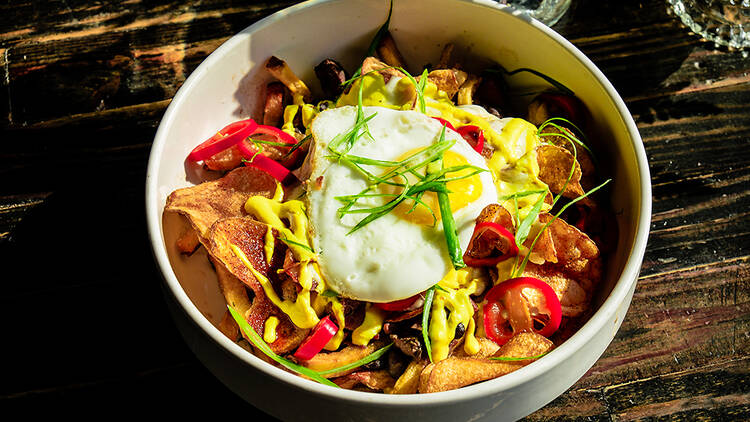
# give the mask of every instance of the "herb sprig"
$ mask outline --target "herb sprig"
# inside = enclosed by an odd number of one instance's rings
[[[229,311],[232,316],[240,328],[247,336],[250,341],[256,348],[281,365],[292,371],[305,376],[317,382],[334,387],[339,388],[340,387],[323,376],[351,370],[367,364],[378,359],[386,353],[394,344],[390,344],[381,348],[369,355],[355,362],[332,369],[321,371],[316,371],[297,364],[274,353],[269,346],[243,317],[231,305],[227,305]]]

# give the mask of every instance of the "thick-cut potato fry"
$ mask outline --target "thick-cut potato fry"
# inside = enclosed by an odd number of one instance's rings
[[[468,74],[467,78],[459,88],[458,93],[457,100],[457,105],[470,105],[474,103],[474,96],[481,82],[481,77],[472,74]]]
[[[246,215],[244,208],[244,202],[251,196],[260,195],[271,199],[276,188],[276,181],[265,172],[251,167],[242,167],[232,171],[220,179],[177,190],[171,193],[167,199],[164,211],[177,212],[186,216],[198,233],[202,243],[206,244],[206,236],[209,229],[218,219]]]
[[[479,350],[475,355],[470,355],[466,353],[463,347],[459,348],[453,356],[458,357],[469,357],[478,359],[482,358],[486,358],[494,355],[500,348],[495,342],[487,338],[483,337],[476,337],[479,344]]]
[[[419,381],[418,392],[422,393],[427,391],[428,386],[430,378],[432,372],[435,367],[435,363],[428,363],[422,370],[419,377]]]
[[[531,361],[516,361],[510,362],[471,358],[452,357],[434,364],[434,368],[430,372],[424,389],[419,391],[423,393],[446,391],[498,377],[514,371],[522,367]],[[505,346],[498,351],[498,356],[515,357],[535,356],[547,352],[553,346],[552,342],[541,336],[531,333],[523,333],[513,337]]]
[[[417,393],[419,385],[420,375],[427,364],[427,361],[414,359],[409,364],[403,374],[397,379],[395,384],[389,392],[391,394],[413,394]]]
[[[297,77],[286,62],[274,56],[271,56],[266,63],[265,67],[269,72],[286,86],[291,92],[295,103],[299,103],[301,100],[308,104],[312,99],[312,95],[309,89],[302,80]]]
[[[368,370],[355,372],[335,379],[332,381],[343,388],[351,389],[359,385],[363,385],[371,390],[387,392],[390,392],[396,381],[386,370],[369,371]]]
[[[381,38],[377,47],[376,48],[376,52],[384,62],[391,66],[406,68],[405,60],[398,49],[396,44],[390,33],[391,32],[386,32]]]
[[[284,105],[285,89],[283,84],[279,82],[271,82],[266,87],[266,94],[264,106],[263,123],[264,125],[275,126],[280,126],[284,110]]]
[[[310,369],[317,371],[324,371],[340,367],[361,360],[374,352],[384,345],[378,342],[372,342],[366,346],[348,346],[339,351],[328,353],[319,353],[312,358],[306,361],[301,361],[300,364]],[[346,371],[341,371],[325,375],[326,378],[336,378],[353,372],[357,368]]]

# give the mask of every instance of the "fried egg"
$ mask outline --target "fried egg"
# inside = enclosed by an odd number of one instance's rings
[[[321,112],[310,126],[313,139],[309,160],[311,175],[308,182],[306,199],[313,246],[319,256],[319,266],[328,287],[345,297],[372,302],[388,302],[406,298],[424,291],[439,281],[452,268],[435,193],[426,193],[416,205],[409,198],[383,216],[350,233],[361,220],[369,215],[368,208],[381,206],[399,194],[402,188],[380,183],[368,193],[374,196],[360,199],[351,209],[356,212],[339,215],[346,197],[364,192],[368,186],[367,177],[349,163],[331,157],[328,145],[353,128],[357,111],[356,107],[345,106]],[[375,116],[367,123],[372,139],[365,135],[360,136],[349,151],[348,155],[377,160],[398,162],[438,142],[443,127],[438,121],[416,111],[403,111],[377,107],[364,107],[365,116]],[[443,167],[469,164],[486,171],[448,183],[449,197],[461,247],[465,250],[472,235],[475,219],[486,205],[497,202],[497,192],[484,158],[474,151],[466,141],[454,131],[446,130],[444,139],[456,142],[444,154]],[[381,176],[391,170],[385,166],[361,165],[363,169],[376,176]],[[416,177],[406,176],[411,185],[417,181]],[[466,173],[455,172],[446,177],[458,177]]]

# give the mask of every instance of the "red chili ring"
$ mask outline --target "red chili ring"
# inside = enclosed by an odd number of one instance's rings
[[[456,130],[452,124],[446,120],[439,117],[431,117],[436,120],[437,120],[442,124],[449,129],[456,131]]]
[[[290,184],[298,180],[296,176],[285,167],[272,159],[267,157],[261,153],[257,153],[248,142],[242,142],[237,145],[240,152],[246,160],[245,165],[254,167],[264,171],[283,184]]]
[[[472,125],[466,125],[461,127],[456,130],[472,147],[475,151],[481,154],[483,149],[485,140],[483,132],[478,126]]]
[[[478,223],[475,227],[470,241],[463,258],[465,264],[472,267],[491,266],[517,255],[519,250],[516,244],[514,235],[508,230],[500,224],[488,221]],[[502,255],[498,257],[482,258],[473,258],[469,253],[472,249],[475,240],[489,230],[490,230],[505,239],[508,245],[508,250]]]
[[[204,160],[239,143],[252,133],[258,126],[254,120],[250,119],[243,120],[231,123],[223,128],[217,133],[210,138],[194,148],[188,156],[188,159],[195,162]]]

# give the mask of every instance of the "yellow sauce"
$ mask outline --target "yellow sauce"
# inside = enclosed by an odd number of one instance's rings
[[[472,277],[471,270],[465,268],[458,270],[451,270],[437,285],[441,288],[436,288],[431,309],[431,316],[429,326],[429,335],[433,362],[438,362],[448,357],[450,351],[449,346],[454,339],[456,328],[460,322],[465,328],[464,349],[468,355],[476,354],[479,350],[479,344],[475,337],[475,327],[473,302],[469,296],[476,292],[481,281]]]
[[[274,316],[270,316],[266,321],[264,325],[264,331],[263,338],[266,343],[273,343],[277,339],[276,329],[279,323],[279,319]]]
[[[363,323],[352,332],[352,343],[356,345],[363,346],[367,345],[381,330],[382,328],[385,316],[383,312],[369,302],[366,306],[366,311]]]

